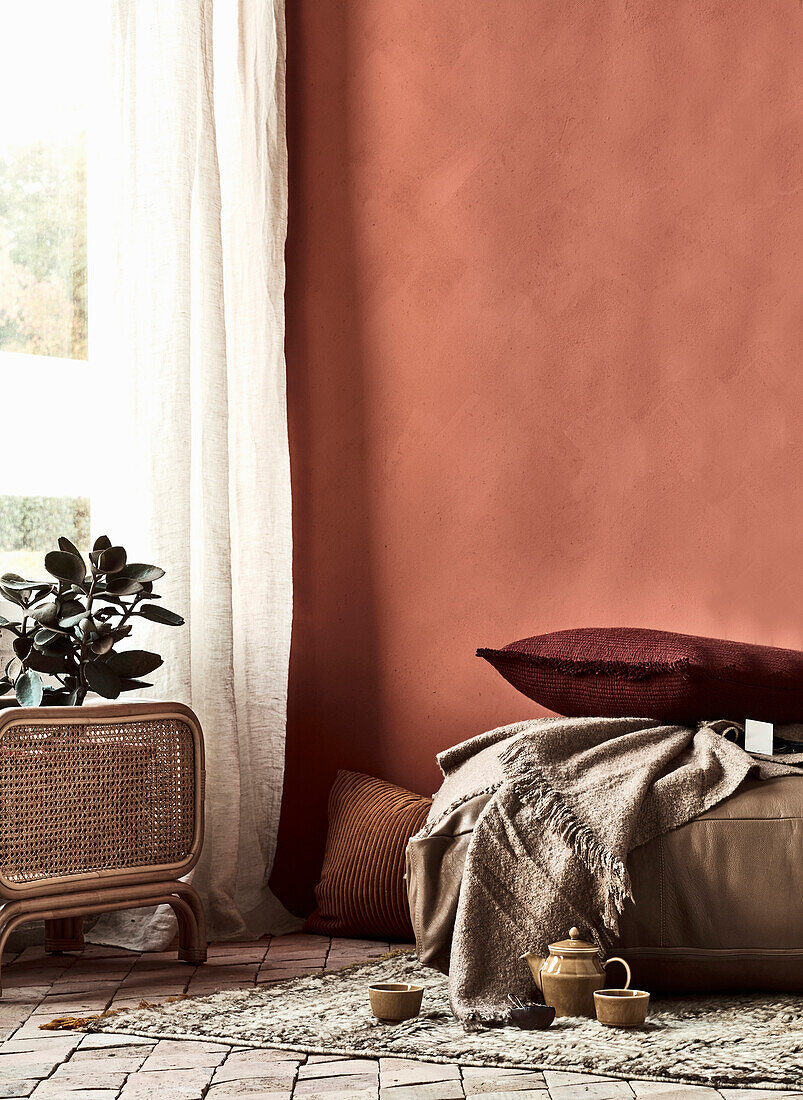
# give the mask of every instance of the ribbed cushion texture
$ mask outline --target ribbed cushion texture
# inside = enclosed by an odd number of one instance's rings
[[[306,922],[304,931],[328,935],[356,936],[410,942],[413,938],[404,873],[404,856],[408,839],[423,827],[431,805],[431,800],[388,782],[355,772],[340,770],[330,793],[328,834],[320,882],[315,891],[317,907]]]
[[[760,720],[777,723],[803,721],[803,652],[640,628],[585,628],[559,631],[512,642],[501,649],[479,649],[476,654],[489,662],[512,686],[542,706],[564,716],[641,717],[693,723],[701,719]]]

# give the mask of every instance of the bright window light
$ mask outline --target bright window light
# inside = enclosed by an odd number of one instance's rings
[[[93,455],[92,441],[82,429],[96,420],[89,407],[91,368],[88,362],[87,227],[87,123],[94,69],[92,3],[87,0],[27,0],[15,3],[1,1],[0,6],[0,376],[3,386],[3,477],[0,483],[0,572],[12,571],[27,576],[41,572],[43,555],[63,533],[84,547],[89,537],[89,478]]]

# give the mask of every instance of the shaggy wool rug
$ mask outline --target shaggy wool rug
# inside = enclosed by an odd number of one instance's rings
[[[728,996],[654,1000],[645,1026],[637,1029],[609,1029],[592,1020],[561,1019],[546,1031],[523,1032],[511,1026],[466,1033],[450,1012],[445,977],[420,965],[412,955],[396,955],[343,970],[305,977],[277,984],[189,999],[100,1019],[95,1030],[161,1038],[217,1041],[238,1045],[360,1057],[399,1057],[482,1066],[582,1071],[620,1078],[675,1082],[718,1087],[785,1089],[803,1088],[803,999],[790,996]],[[376,1021],[369,1010],[367,986],[374,982],[416,982],[426,988],[420,1017],[394,1026]]]

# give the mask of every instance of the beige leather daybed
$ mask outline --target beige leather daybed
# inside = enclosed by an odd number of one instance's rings
[[[628,904],[622,917],[617,951],[632,963],[634,985],[658,991],[803,991],[803,775],[747,782],[737,793],[706,814],[630,853],[629,866],[635,904]],[[478,795],[445,816],[431,834],[412,838],[407,851],[408,893],[420,959],[446,971],[463,866],[475,821],[492,794]]]

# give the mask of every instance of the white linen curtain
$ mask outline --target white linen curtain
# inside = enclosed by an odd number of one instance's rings
[[[197,712],[205,733],[207,757],[206,841],[193,881],[203,896],[213,938],[243,938],[297,925],[266,886],[275,850],[283,778],[287,677],[291,622],[291,520],[283,342],[287,177],[284,117],[284,32],[282,0],[115,0],[101,6],[106,59],[90,141],[89,197],[91,362],[98,390],[90,397],[98,413],[87,429],[96,472],[92,527],[125,544],[134,559],[161,565],[168,573],[159,586],[165,606],[186,616],[185,628],[150,627],[145,643],[165,656],[149,696],[184,701]],[[102,921],[94,937],[150,947],[165,940],[166,920],[124,916]],[[135,644],[144,642],[139,621]]]

